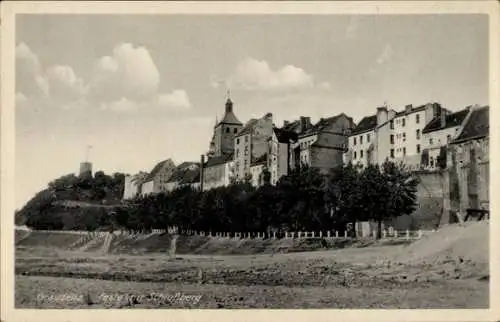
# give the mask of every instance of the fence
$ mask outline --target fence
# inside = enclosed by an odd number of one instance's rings
[[[377,231],[373,231],[369,236],[352,236],[346,231],[317,231],[277,232],[211,232],[187,231],[181,235],[192,236],[197,236],[217,238],[254,239],[312,239],[316,238],[335,239],[375,239],[377,236]],[[409,230],[401,231],[390,229],[386,230],[384,229],[381,235],[382,239],[414,240],[428,234],[437,230]],[[170,233],[177,234],[179,230],[174,227],[167,230],[163,229],[153,229],[148,231],[138,232],[118,230],[112,232],[116,236],[125,236],[130,237]],[[83,231],[44,231],[52,233],[65,233],[85,235],[92,237],[106,237],[111,232],[100,231],[93,232]]]

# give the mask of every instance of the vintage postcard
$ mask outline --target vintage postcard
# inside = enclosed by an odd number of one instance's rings
[[[498,144],[499,6],[497,1],[339,2],[2,2],[1,181],[2,321],[155,320],[282,320],[499,321],[498,305],[499,223],[493,212],[497,207]]]

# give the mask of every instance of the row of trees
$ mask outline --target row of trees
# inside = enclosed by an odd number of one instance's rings
[[[38,195],[37,202],[30,202],[27,209],[23,209],[27,225],[36,229],[125,229],[133,231],[147,231],[153,229],[167,229],[175,226],[182,232],[190,231],[237,232],[345,230],[348,224],[360,221],[375,221],[381,224],[384,220],[413,212],[416,205],[416,188],[418,181],[401,165],[387,162],[380,166],[370,165],[362,169],[351,164],[337,169],[327,175],[321,174],[316,168],[302,167],[281,178],[275,186],[269,184],[269,174],[265,175],[265,184],[257,189],[248,182],[238,183],[201,192],[190,187],[183,187],[168,193],[147,196],[113,207],[81,207],[77,209],[64,209],[53,202],[63,199],[74,200],[74,194],[86,200],[98,200],[96,194],[102,186],[107,195],[118,193],[117,182],[121,181],[120,175],[110,176],[96,175],[90,183],[80,178],[66,176],[51,183],[48,190]]]
[[[270,185],[267,179],[265,184],[257,189],[253,188],[249,183],[237,183],[203,192],[184,187],[169,193],[153,195],[137,199],[125,208],[117,209],[113,221],[116,227],[137,231],[155,229],[166,229],[175,226],[182,232],[190,230],[220,232],[261,232],[265,231],[344,230],[347,224],[359,221],[375,221],[379,223],[379,233],[381,223],[388,219],[413,212],[416,206],[416,189],[418,182],[402,165],[386,162],[382,166],[370,165],[363,169],[350,165],[336,169],[328,175],[323,175],[316,168],[303,167],[293,171],[280,179],[276,186]]]

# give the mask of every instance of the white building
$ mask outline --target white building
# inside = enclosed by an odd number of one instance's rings
[[[438,158],[441,152],[442,147],[446,146],[456,138],[460,131],[467,116],[470,112],[470,107],[466,108],[466,109],[446,115],[443,117],[440,115],[431,120],[422,131],[423,135],[423,154],[426,154],[425,161],[424,168],[429,169],[434,169],[438,167]]]
[[[149,194],[153,194],[167,191],[167,183],[170,177],[175,169],[175,163],[170,159],[158,163],[144,180],[142,186],[141,196],[144,196]]]
[[[136,197],[140,194],[141,194],[141,189],[143,181],[148,175],[146,172],[139,172],[138,174],[125,176],[124,186],[124,190],[123,199],[127,200],[128,199],[132,199]]]
[[[288,174],[290,161],[290,148],[291,144],[297,140],[297,133],[283,129],[273,128],[273,134],[269,141],[269,147],[268,168],[271,174],[270,183],[275,186],[276,184],[281,177]]]
[[[441,115],[447,115],[449,112],[441,107],[438,103],[430,103],[425,105],[414,107],[408,104],[403,111],[397,112],[386,107],[379,107],[376,114],[362,119],[349,135],[347,151],[344,155],[344,162],[351,162],[365,166],[370,163],[381,164],[387,159],[394,162],[402,162],[410,168],[415,169],[420,168],[422,149],[423,151],[424,140],[422,131],[426,125],[432,120]]]

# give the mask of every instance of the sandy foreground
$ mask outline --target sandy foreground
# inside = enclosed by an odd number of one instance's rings
[[[16,280],[15,303],[18,308],[365,308],[489,308],[489,280],[488,263],[457,256],[453,253],[428,260],[398,260],[411,254],[412,245],[404,245],[279,254],[212,256],[208,255],[179,255],[171,259],[167,255],[150,253],[141,255],[109,254],[55,250],[40,247],[18,248],[16,252]]]

